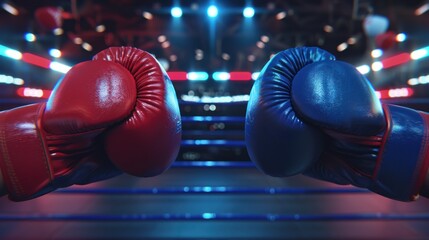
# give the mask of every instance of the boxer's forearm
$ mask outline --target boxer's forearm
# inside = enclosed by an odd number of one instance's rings
[[[429,170],[428,168],[423,186],[420,192],[420,195],[424,197],[429,198]]]

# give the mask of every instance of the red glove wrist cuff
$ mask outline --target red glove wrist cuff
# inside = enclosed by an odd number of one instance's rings
[[[52,178],[52,172],[48,163],[49,154],[44,151],[46,150],[44,139],[40,130],[40,115],[43,113],[45,104],[34,104],[7,111],[1,112],[0,115],[0,166],[3,176],[5,185],[9,195],[9,199],[16,201],[27,200],[38,196],[37,193],[45,186],[49,183]]]

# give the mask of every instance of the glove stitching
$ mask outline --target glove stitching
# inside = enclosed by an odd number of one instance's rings
[[[22,195],[24,191],[23,190],[22,185],[20,184],[15,172],[14,169],[12,162],[10,161],[10,157],[7,146],[6,141],[5,131],[2,129],[0,132],[0,139],[2,152],[3,160],[4,163],[6,168],[7,169],[2,172],[8,173],[4,175],[7,176],[9,179],[15,195]]]

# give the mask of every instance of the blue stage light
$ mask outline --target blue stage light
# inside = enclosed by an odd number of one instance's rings
[[[245,7],[247,8],[244,8],[243,12],[243,16],[247,18],[252,18],[254,16],[255,12],[254,8],[250,7]]]
[[[178,18],[182,16],[183,12],[181,8],[179,7],[173,7],[171,10],[171,15],[174,17]]]
[[[207,12],[208,16],[211,17],[216,17],[218,14],[218,10],[216,6],[212,5],[208,7]]]

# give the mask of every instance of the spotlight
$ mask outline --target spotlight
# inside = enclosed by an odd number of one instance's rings
[[[179,7],[173,7],[171,10],[171,15],[176,18],[177,18],[181,17],[183,13],[181,8]]]
[[[82,44],[82,48],[89,52],[93,50],[93,49],[92,45],[88,44],[90,43],[84,42]]]
[[[145,19],[149,20],[152,20],[153,18],[153,14],[149,12],[145,11],[143,13],[142,11],[142,15]]]
[[[247,60],[250,62],[254,62],[256,59],[255,55],[252,54],[248,56]]]
[[[177,61],[178,58],[177,55],[173,55],[175,54],[171,55],[170,54],[169,60],[173,62]]]
[[[19,13],[18,9],[11,5],[12,4],[7,3],[3,3],[2,6],[3,9],[9,13],[16,16],[20,14]]]
[[[261,36],[261,41],[265,43],[269,42],[270,38],[268,36],[264,35]]]
[[[423,14],[429,10],[429,3],[426,3],[422,5],[414,11],[414,14],[417,16],[419,16]]]
[[[29,42],[33,42],[36,41],[36,36],[32,33],[26,33],[25,36],[25,40]]]
[[[83,42],[82,38],[78,37],[75,37],[73,40],[74,43],[78,45],[83,43]]]
[[[383,64],[379,61],[377,61],[373,63],[372,62],[371,69],[375,72],[379,71],[383,69]]]
[[[334,29],[333,28],[331,25],[325,25],[323,29],[325,32],[329,33],[333,32]]]
[[[404,33],[400,33],[396,35],[396,41],[399,42],[403,42],[407,39],[407,35]]]
[[[96,26],[95,30],[100,33],[104,32],[106,29],[105,25],[101,24],[100,24]]]
[[[371,51],[371,57],[374,58],[378,58],[382,56],[383,54],[383,50],[381,49],[375,49]]]
[[[50,49],[49,52],[50,56],[55,57],[53,58],[57,58],[61,57],[62,54],[60,50],[56,49]]]
[[[57,36],[59,36],[63,34],[64,32],[65,31],[61,28],[56,28],[53,30],[53,34]]]
[[[287,15],[288,14],[284,11],[277,13],[276,18],[277,20],[281,20],[285,18]]]
[[[164,41],[166,42],[161,43],[162,48],[166,48],[170,47],[170,42],[168,41]]]
[[[362,74],[366,74],[370,72],[370,67],[367,65],[362,65],[355,68]]]
[[[257,47],[261,49],[265,47],[265,43],[261,41],[258,41],[256,44]]]
[[[347,49],[348,48],[348,44],[344,42],[340,44],[337,46],[337,51],[340,52],[341,52]]]
[[[255,14],[255,10],[251,7],[248,7],[244,8],[243,12],[243,16],[247,18],[252,18],[254,15]]]
[[[226,53],[223,53],[222,56],[222,58],[226,61],[230,60],[230,55]]]
[[[217,16],[218,14],[218,10],[216,6],[212,5],[208,7],[207,12],[208,16],[213,18]]]
[[[167,39],[168,38],[164,35],[159,35],[157,39],[159,40],[157,41],[161,43],[166,41]]]
[[[357,43],[357,38],[355,37],[352,37],[348,38],[347,42],[349,45],[353,45]]]

